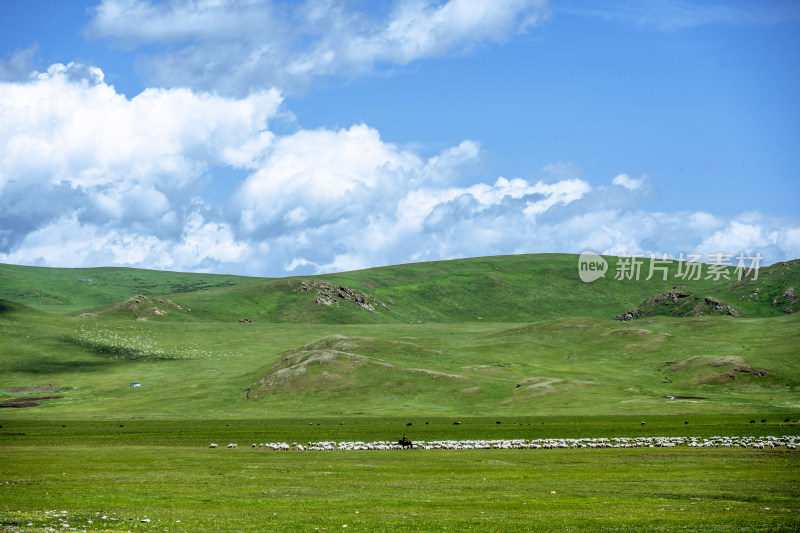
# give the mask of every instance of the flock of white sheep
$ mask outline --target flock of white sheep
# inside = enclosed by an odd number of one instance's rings
[[[414,441],[413,448],[431,450],[509,449],[561,449],[584,448],[658,448],[682,446],[693,447],[739,447],[759,449],[773,449],[783,447],[794,451],[800,443],[800,436],[728,437],[714,436],[709,438],[693,437],[657,437],[611,438],[551,439],[473,440]],[[321,441],[309,442],[305,445],[296,443],[289,444],[285,442],[252,444],[250,449],[259,449],[281,451],[316,451],[391,450],[403,449],[398,441],[351,442]],[[237,448],[237,444],[231,442],[226,448]],[[218,444],[212,443],[208,448],[217,448]]]

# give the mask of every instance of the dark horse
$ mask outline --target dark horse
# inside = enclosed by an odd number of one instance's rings
[[[404,434],[403,438],[398,441],[398,444],[402,446],[403,449],[408,448],[406,447],[414,449],[413,448],[413,444],[411,440],[405,435]]]

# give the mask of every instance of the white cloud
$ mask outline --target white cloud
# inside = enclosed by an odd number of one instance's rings
[[[10,253],[0,254],[2,261],[20,264],[37,264],[47,266],[93,266],[118,265],[160,269],[203,270],[204,265],[220,268],[229,264],[234,270],[241,271],[240,263],[245,262],[252,251],[248,244],[236,240],[230,227],[224,223],[205,221],[199,213],[191,213],[179,239],[164,239],[135,227],[110,229],[102,226],[82,223],[74,216],[64,216],[25,236],[20,246]]]
[[[523,31],[534,25],[546,16],[546,1],[511,0],[503,2],[489,0],[451,0],[440,5],[428,2],[400,2],[383,26],[367,35],[360,35],[351,41],[346,54],[350,61],[367,64],[379,61],[390,61],[403,64],[422,58],[439,55],[484,41],[504,41],[510,36]]]
[[[627,175],[623,173],[618,175],[612,180],[612,184],[624,187],[632,191],[642,188],[647,178],[646,177],[642,177],[638,179],[634,179]]]
[[[149,89],[130,100],[105,83],[102,71],[94,67],[70,63],[52,65],[46,72],[35,74],[28,82],[0,83],[0,192],[0,225],[14,234],[13,238],[0,239],[0,251],[5,250],[29,233],[65,216],[95,225],[126,227],[133,224],[156,235],[171,230],[180,234],[185,203],[213,165],[224,165],[252,169],[260,165],[273,140],[273,134],[268,131],[268,120],[275,115],[282,100],[278,91],[259,92],[242,99],[231,99],[183,89]],[[20,199],[47,200],[46,204],[22,209]]]
[[[250,249],[247,243],[237,241],[230,226],[223,222],[206,221],[200,214],[194,213],[187,218],[181,239],[171,254],[177,264],[181,265],[202,263],[208,260],[219,263],[238,263],[246,259],[249,255]]]
[[[595,251],[607,253],[753,252],[761,252],[766,263],[800,256],[800,220],[747,212],[732,217],[703,212],[652,212],[641,208],[655,194],[653,179],[620,174],[594,189],[582,177],[583,171],[572,162],[557,162],[531,173],[532,179],[485,176],[475,181],[474,172],[484,157],[480,143],[467,139],[425,159],[418,151],[384,141],[377,130],[363,123],[340,129],[299,130],[282,136],[269,131],[269,121],[278,112],[282,99],[276,91],[254,93],[241,99],[181,89],[148,89],[130,100],[106,84],[102,71],[87,65],[56,65],[22,83],[0,83],[0,262],[57,266],[125,265],[178,270],[206,270],[270,276],[360,268],[413,261],[514,253]],[[219,168],[236,168],[243,178],[231,197],[199,200],[197,191]]]
[[[144,61],[147,72],[156,83],[167,86],[188,86],[242,95],[261,87],[276,86],[285,91],[305,87],[316,77],[363,72],[380,63],[405,64],[421,59],[459,52],[483,42],[502,42],[547,18],[548,9],[546,0],[450,0],[443,3],[431,1],[396,1],[388,10],[372,5],[373,12],[351,8],[347,3],[309,1],[296,4],[275,3],[269,0],[188,0],[153,3],[142,0],[104,0],[94,11],[87,33],[90,37],[115,39],[130,48],[140,44],[171,44],[169,49]]]
[[[243,183],[233,200],[234,209],[240,213],[240,222],[245,233],[279,230],[284,223],[293,226],[301,224],[324,225],[348,218],[363,220],[367,214],[386,207],[384,200],[394,196],[393,189],[402,186],[403,180],[422,165],[418,156],[381,141],[377,131],[362,124],[338,131],[322,130],[303,130],[277,140],[268,160]]]
[[[740,251],[756,251],[773,244],[777,236],[773,234],[772,238],[765,235],[760,224],[750,224],[741,222],[737,220],[733,220],[723,229],[715,232],[711,235],[705,238],[699,245],[699,249],[711,253],[719,251],[723,252]],[[748,217],[752,220],[752,216]]]
[[[291,272],[298,268],[298,267],[303,266],[313,265],[314,264],[304,258],[294,258],[289,264],[284,266],[284,271]]]

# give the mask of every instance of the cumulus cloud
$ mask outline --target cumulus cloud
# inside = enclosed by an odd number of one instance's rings
[[[260,87],[275,86],[287,91],[306,87],[314,78],[339,74],[350,75],[372,69],[377,64],[406,64],[416,60],[460,52],[484,42],[502,42],[547,18],[548,10],[546,0],[450,0],[443,3],[424,0],[394,2],[388,10],[373,5],[373,13],[357,9],[347,3],[311,1],[287,4],[264,0],[177,0],[154,3],[143,0],[104,0],[95,9],[86,33],[93,38],[111,38],[130,48],[143,44],[170,45],[167,50],[143,61],[144,68],[154,82],[164,86],[188,86],[230,94],[242,95]]]
[[[625,188],[632,191],[642,188],[647,178],[644,176],[638,179],[634,179],[627,175],[623,173],[616,176],[612,181],[612,185],[617,185]]]
[[[258,168],[274,137],[268,130],[268,119],[274,116],[282,100],[278,91],[258,92],[238,101],[183,89],[149,89],[129,100],[104,82],[103,72],[93,66],[56,64],[25,82],[0,83],[0,202],[0,221],[6,236],[0,236],[0,251],[7,251],[29,233],[67,216],[94,226],[133,227],[161,237],[182,232],[185,203],[213,165],[226,165],[248,169]]]
[[[614,253],[761,252],[767,262],[800,257],[800,219],[750,212],[728,217],[704,212],[652,212],[643,208],[656,192],[655,181],[647,176],[609,175],[607,185],[591,187],[575,163],[556,162],[531,172],[530,177],[473,177],[484,156],[479,142],[467,139],[432,156],[385,141],[376,129],[364,123],[338,129],[299,130],[280,135],[269,130],[269,122],[279,111],[282,97],[277,91],[257,92],[241,97],[228,97],[185,89],[148,89],[130,100],[106,83],[102,70],[86,65],[56,65],[21,82],[0,82],[0,262],[62,266],[118,265],[273,276],[337,271],[416,261],[514,253],[595,251]],[[197,193],[219,168],[237,170],[241,180],[230,195],[204,199]]]
[[[233,208],[240,213],[240,223],[246,233],[282,233],[291,228],[330,224],[346,218],[363,219],[368,213],[386,208],[381,198],[389,199],[397,195],[391,190],[402,185],[404,178],[422,165],[418,156],[381,141],[377,131],[363,124],[336,131],[324,130],[302,131],[279,139],[265,164],[245,181],[233,201]]]

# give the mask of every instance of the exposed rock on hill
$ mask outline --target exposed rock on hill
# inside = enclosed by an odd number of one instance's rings
[[[697,297],[685,291],[674,288],[673,290],[653,296],[640,304],[615,317],[615,319],[624,322],[643,317],[660,316],[686,317],[708,315],[725,315],[739,318],[742,314],[735,308],[721,300],[709,296],[703,298]]]
[[[780,296],[774,298],[771,302],[772,307],[773,306],[781,307],[782,311],[788,314],[792,314],[800,309],[800,302],[796,296],[795,289],[792,287],[783,292]]]
[[[170,308],[175,311],[180,311],[186,313],[191,310],[184,307],[168,299],[154,298],[143,295],[137,295],[114,307],[112,312],[117,312],[130,313],[138,319],[144,319],[155,316],[166,316],[171,312],[164,308]]]
[[[299,288],[292,291],[296,293],[313,291],[316,295],[315,303],[328,306],[334,305],[338,306],[340,302],[350,301],[355,303],[367,311],[375,311],[375,306],[379,305],[388,311],[392,311],[386,304],[373,296],[363,292],[346,287],[327,283],[322,281],[300,281]]]
[[[800,281],[800,260],[781,262],[760,269],[757,277],[753,274],[733,284],[741,294],[738,299],[749,302],[760,302],[769,303],[771,308],[776,308],[784,313],[789,314],[800,312],[800,299],[796,294]]]

